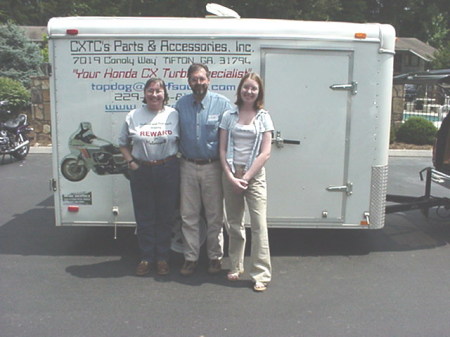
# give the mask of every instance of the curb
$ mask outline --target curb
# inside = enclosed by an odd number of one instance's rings
[[[432,157],[432,150],[416,150],[390,149],[389,152],[389,156],[392,157]],[[36,147],[36,146],[30,148],[30,152],[28,153],[37,154],[51,154],[52,152],[52,147],[50,146],[46,146]]]
[[[394,149],[390,149],[389,152],[389,156],[392,157],[432,157],[432,150],[410,150]]]
[[[52,152],[52,147],[50,146],[31,146],[30,149],[29,153],[34,154],[51,154]]]

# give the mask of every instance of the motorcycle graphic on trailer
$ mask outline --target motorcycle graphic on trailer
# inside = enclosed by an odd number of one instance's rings
[[[77,130],[70,136],[69,143],[70,154],[64,157],[61,166],[61,173],[67,180],[75,182],[83,180],[91,169],[98,175],[117,174],[124,174],[128,179],[128,166],[120,151],[118,146],[115,145],[107,140],[95,136],[90,122],[81,122]]]

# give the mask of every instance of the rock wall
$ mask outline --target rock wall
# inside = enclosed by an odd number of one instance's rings
[[[31,112],[30,125],[34,128],[34,132],[30,135],[34,138],[32,142],[32,146],[47,146],[51,144],[51,118],[50,101],[49,78],[46,76],[40,76],[38,77],[32,77],[31,96]]]
[[[400,85],[395,85],[393,86],[392,97],[392,101],[391,122],[395,125],[400,125],[403,119],[404,101],[404,85],[402,84]]]

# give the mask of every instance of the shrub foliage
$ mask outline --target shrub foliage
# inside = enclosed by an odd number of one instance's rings
[[[24,86],[21,82],[8,78],[4,77],[0,77],[0,100],[7,100],[9,103],[9,109],[14,113],[18,113],[28,106],[30,102],[30,92]]]
[[[437,129],[432,122],[420,117],[410,117],[405,123],[401,125],[396,134],[397,141],[412,144],[420,145],[433,144],[435,140]]]

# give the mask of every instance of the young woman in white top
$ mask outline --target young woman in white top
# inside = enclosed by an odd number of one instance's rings
[[[231,268],[226,277],[231,281],[238,280],[244,271],[244,256],[246,239],[244,223],[244,210],[246,201],[250,216],[252,237],[251,252],[251,267],[250,274],[253,284],[253,289],[259,292],[264,291],[271,280],[271,265],[266,215],[267,203],[267,192],[264,165],[270,156],[273,125],[271,118],[267,111],[263,109],[264,97],[263,83],[259,75],[255,73],[248,73],[241,79],[237,92],[236,109],[225,112],[220,123],[220,158],[223,169],[223,185],[229,237],[229,253]]]

